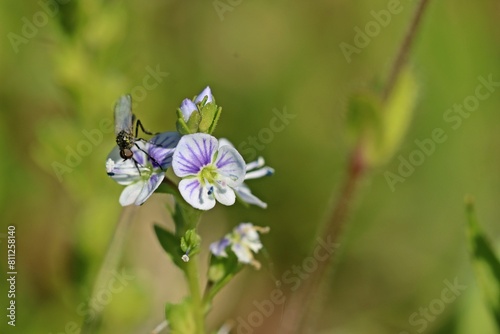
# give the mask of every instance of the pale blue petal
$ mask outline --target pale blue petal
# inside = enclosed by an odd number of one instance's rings
[[[106,163],[106,167],[107,173],[113,180],[122,185],[129,185],[141,179],[141,173],[149,173],[150,170],[146,167],[138,164],[136,165],[132,159],[125,160],[120,157],[119,152],[119,148],[116,146],[111,152],[108,156]]]
[[[206,96],[207,96],[207,100],[206,103],[210,103],[213,102],[213,96],[211,92],[211,90],[209,86],[207,86],[196,98],[194,101],[195,104],[201,103],[205,97]]]
[[[243,184],[235,188],[234,189],[235,192],[239,199],[248,204],[255,205],[265,209],[266,207],[267,209],[267,203],[264,202],[252,194],[251,190],[243,183]]]
[[[179,177],[184,177],[197,174],[203,167],[211,163],[218,147],[218,143],[216,138],[207,134],[197,133],[196,134],[186,135],[181,138],[173,155],[172,167],[175,174]]]
[[[260,242],[260,238],[256,227],[251,223],[240,223],[235,229],[236,233],[240,234],[241,238],[241,244],[256,253],[263,247],[262,243]]]
[[[254,161],[247,164],[246,167],[247,172],[252,170],[255,169],[263,167],[265,165],[265,161],[263,157],[259,156],[257,160]]]
[[[152,138],[149,142],[148,151],[149,159],[151,163],[154,167],[159,167],[156,163],[160,164],[163,170],[165,170],[171,166],[172,162],[172,158],[181,136],[178,132],[164,132]]]
[[[120,196],[119,201],[122,206],[127,206],[133,204],[134,204],[142,190],[144,185],[144,181],[140,181],[125,187]]]
[[[212,254],[216,256],[226,257],[228,256],[226,250],[226,249],[230,244],[230,240],[225,237],[220,240],[212,243],[209,247]]]
[[[242,157],[239,153],[235,148],[231,146],[227,145],[220,147],[215,164],[222,181],[226,182],[230,187],[235,187],[239,185],[243,182],[245,176],[246,170],[246,165]]]
[[[179,184],[179,190],[182,196],[186,202],[195,208],[201,210],[208,210],[213,208],[216,204],[215,197],[213,193],[213,187],[203,187],[197,178],[188,178],[180,181]]]
[[[250,249],[239,243],[236,243],[231,246],[232,251],[234,252],[238,259],[238,261],[244,263],[249,264],[253,262],[253,255]]]
[[[223,146],[227,146],[226,145],[234,147],[234,146],[228,139],[224,138],[219,138],[219,148]]]
[[[262,168],[248,172],[246,174],[244,179],[246,180],[260,178],[273,175],[275,171],[273,168],[267,166]]]
[[[217,201],[224,205],[229,206],[234,204],[236,199],[235,193],[234,193],[233,189],[227,186],[218,184],[220,185],[215,186],[214,189],[214,194]]]
[[[149,179],[147,182],[143,182],[143,186],[141,191],[138,195],[135,201],[135,205],[142,205],[154,192],[159,186],[163,180],[166,174],[162,173],[158,173],[160,174],[153,174]]]
[[[181,104],[180,109],[182,113],[184,121],[187,122],[189,119],[192,113],[192,112],[197,110],[197,106],[196,105],[192,100],[188,99],[184,99]]]

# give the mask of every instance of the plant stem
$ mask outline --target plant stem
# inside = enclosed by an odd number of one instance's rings
[[[282,322],[283,326],[281,333],[302,333],[309,332],[311,328],[307,328],[314,322],[310,318],[318,316],[321,310],[317,307],[321,304],[316,299],[320,296],[319,292],[324,286],[325,277],[327,277],[332,263],[332,256],[325,261],[318,261],[318,268],[306,282],[304,282],[305,287],[293,297],[286,314]],[[363,145],[363,141],[360,140],[353,150],[347,167],[346,176],[342,189],[335,206],[333,208],[330,220],[321,234],[323,240],[332,240],[333,244],[337,243],[344,228],[351,204],[355,197],[357,188],[369,166],[365,165],[363,154],[364,149]],[[383,101],[387,100],[391,93],[409,54],[424,12],[430,0],[421,0],[416,10],[389,74],[385,88],[382,94]]]
[[[204,319],[205,315],[204,308],[201,291],[199,280],[198,260],[198,256],[193,256],[186,264],[186,268],[185,272],[188,282],[188,284],[191,294],[193,309],[193,314],[195,319],[196,329],[196,333],[205,334],[205,324]]]
[[[129,230],[129,228],[137,213],[137,206],[130,206],[124,208],[117,224],[111,240],[108,246],[104,260],[100,268],[92,290],[91,296],[89,300],[95,300],[96,294],[103,289],[109,282],[120,261],[124,248],[126,236]],[[99,319],[101,315],[101,311],[95,310],[96,315],[93,320],[85,318],[81,328],[81,334],[87,334],[94,333],[96,330],[95,326],[100,322]]]
[[[421,0],[417,7],[412,20],[402,43],[400,47],[395,61],[393,62],[382,97],[384,102],[391,93],[400,72],[404,64],[405,64],[412,45],[417,31],[422,19],[424,11],[429,3],[429,0]]]

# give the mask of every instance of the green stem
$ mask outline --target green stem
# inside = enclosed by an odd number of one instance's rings
[[[137,207],[134,206],[124,207],[123,209],[109,245],[103,262],[100,268],[96,279],[94,283],[90,300],[95,300],[97,293],[103,289],[111,280],[113,271],[117,269],[124,249],[127,234],[132,223],[137,213]],[[81,334],[88,334],[96,332],[102,313],[100,310],[92,319],[84,319],[81,329]]]
[[[193,315],[195,320],[196,328],[196,333],[205,334],[205,324],[204,319],[205,315],[199,279],[198,260],[198,256],[193,256],[190,261],[186,263],[186,267],[185,272],[187,278],[189,289],[191,294],[193,309]]]
[[[222,288],[224,287],[234,278],[235,274],[230,274],[232,275],[228,275],[214,285],[208,283],[204,293],[203,302],[205,307],[209,306],[213,299]]]
[[[403,42],[401,44],[395,60],[392,65],[382,97],[385,102],[392,91],[403,66],[405,64],[414,41],[416,33],[420,24],[425,10],[429,3],[429,0],[421,0],[417,7],[412,20],[404,38]]]

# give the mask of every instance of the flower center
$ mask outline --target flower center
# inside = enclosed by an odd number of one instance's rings
[[[214,184],[216,179],[218,175],[216,166],[212,165],[208,165],[204,167],[203,167],[199,174],[202,181],[202,183],[207,182],[211,184]]]

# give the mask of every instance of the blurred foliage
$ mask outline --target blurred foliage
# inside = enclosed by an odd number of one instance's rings
[[[491,309],[497,323],[498,329],[500,330],[500,262],[489,240],[483,233],[477,220],[474,208],[474,204],[472,199],[467,199],[466,207],[468,222],[468,230],[469,248],[472,258],[472,262],[474,266],[475,273],[488,305]]]
[[[150,131],[174,130],[178,105],[209,84],[223,112],[214,135],[228,138],[238,147],[245,147],[262,156],[277,172],[271,179],[252,181],[252,191],[270,205],[267,210],[237,206],[212,210],[201,221],[202,250],[242,220],[272,227],[264,241],[274,264],[273,272],[246,270],[215,299],[209,327],[215,328],[227,319],[247,318],[255,309],[253,302],[269,298],[275,280],[308,257],[315,244],[316,229],[326,217],[342,179],[350,144],[346,125],[348,98],[385,78],[415,6],[415,1],[401,0],[402,9],[348,64],[339,47],[340,42],[354,44],[355,26],[363,29],[377,11],[387,8],[387,0],[293,2],[243,1],[220,17],[211,1],[62,1],[51,14],[44,4],[55,2],[0,2],[1,49],[0,66],[3,82],[0,88],[0,148],[5,155],[0,166],[0,234],[6,233],[9,223],[17,226],[17,333],[64,333],[81,326],[92,287],[122,209],[117,202],[121,188],[106,177],[104,159],[115,144],[111,123],[114,101],[125,92],[133,94],[135,112]],[[500,160],[498,156],[500,92],[495,91],[454,130],[443,118],[445,111],[474,93],[480,76],[500,79],[499,4],[493,0],[477,2],[432,0],[410,59],[419,94],[406,134],[388,162],[374,170],[364,185],[339,250],[339,264],[325,296],[328,303],[318,323],[325,333],[416,333],[408,317],[440,296],[444,280],[456,277],[469,288],[430,323],[425,333],[495,333],[492,318],[475,286],[463,231],[465,224],[462,206],[464,193],[475,193],[485,230],[495,247],[499,241]],[[98,304],[103,308],[101,333],[149,333],[164,317],[165,301],[180,302],[187,287],[179,285],[181,274],[170,262],[155,239],[153,223],[174,226],[162,210],[169,198],[160,194],[136,210],[120,265],[135,277],[123,290]],[[397,173],[400,155],[406,158],[416,149],[415,140],[429,138],[434,129],[442,127],[448,138],[392,192],[383,176],[385,171]],[[294,115],[281,131],[266,137],[278,110]],[[280,309],[255,332],[273,333],[279,325]],[[13,47],[9,33],[23,37],[26,21],[37,23],[20,45]],[[55,162],[68,167],[63,174],[54,169]],[[0,279],[5,282],[5,260],[1,261]],[[5,241],[0,244],[5,259]],[[0,332],[8,332],[3,321]],[[8,301],[2,291],[3,306]]]

